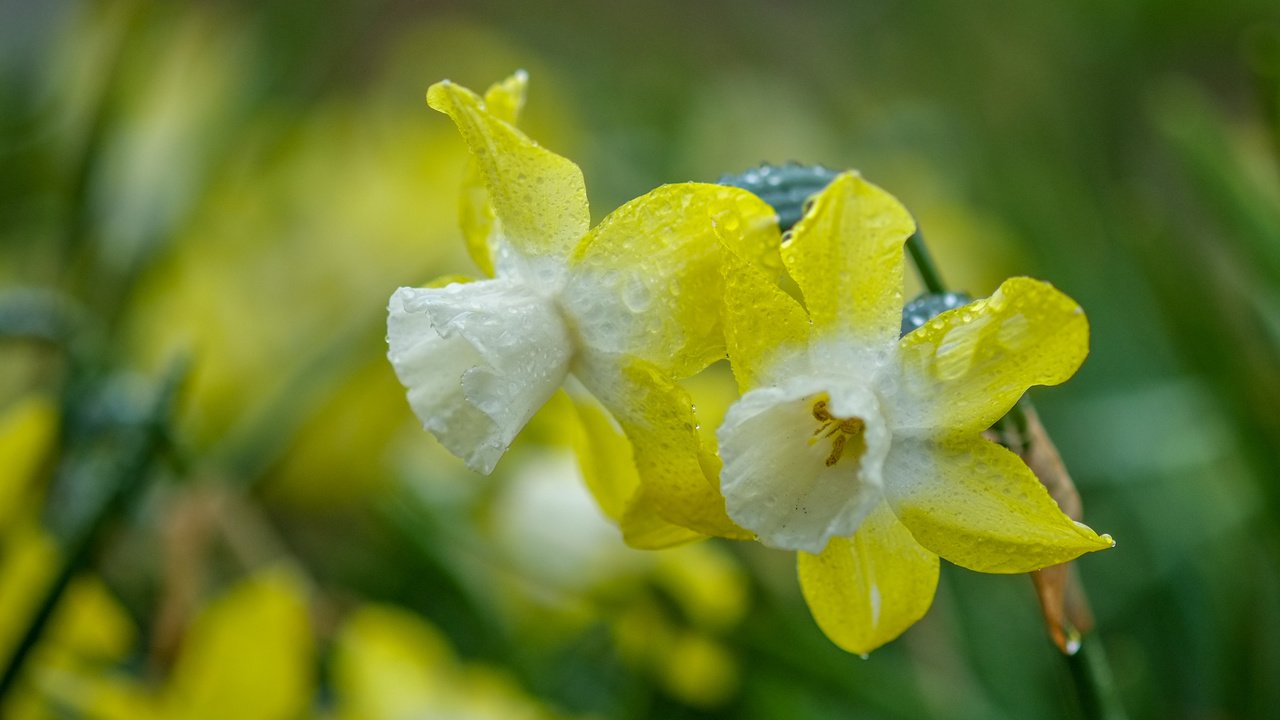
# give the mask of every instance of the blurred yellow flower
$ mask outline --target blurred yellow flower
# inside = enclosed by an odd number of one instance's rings
[[[421,617],[390,606],[365,605],[349,617],[336,638],[332,677],[337,700],[337,720],[409,720],[419,718],[449,718],[453,720],[548,720],[557,716],[521,690],[512,680],[495,671],[457,661],[445,638]]]
[[[13,404],[0,415],[0,482],[0,531],[14,522],[28,506],[35,492],[35,481],[41,464],[48,459],[57,428],[57,410],[51,398],[33,395]]]
[[[936,587],[939,555],[959,565],[983,572],[1024,573],[1114,545],[1111,540],[1066,517],[1019,457],[979,435],[1008,412],[1029,386],[1058,384],[1072,375],[1087,354],[1088,324],[1075,302],[1045,283],[1025,278],[1010,279],[991,297],[948,312],[899,340],[904,264],[902,245],[915,229],[911,217],[894,198],[854,173],[845,173],[821,192],[782,249],[783,260],[803,295],[806,309],[748,263],[726,252],[726,343],[743,395],[729,410],[717,433],[724,466],[720,481],[728,514],[767,546],[798,551],[802,590],[819,625],[842,648],[864,654],[897,636],[927,611]]]
[[[51,458],[59,419],[53,399],[35,394],[8,407],[0,417],[0,517],[0,658],[7,662],[48,589],[62,558],[55,539],[41,527],[38,518],[43,498],[39,483],[41,467]],[[86,574],[74,579],[59,603],[45,635],[24,667],[24,675],[31,680],[5,699],[0,716],[18,718],[46,716],[47,697],[56,695],[69,676],[121,660],[133,647],[136,632],[130,617],[97,577]]]
[[[247,720],[300,717],[310,708],[314,686],[314,648],[305,587],[292,571],[282,568],[263,571],[237,584],[202,611],[191,626],[167,682],[156,691],[123,676],[86,676],[63,685],[62,704],[79,709],[85,717],[103,720],[197,720],[232,717]]]
[[[646,546],[686,540],[697,535],[670,531],[672,526],[708,534],[747,537],[725,517],[722,503],[704,472],[691,403],[670,378],[689,377],[724,355],[720,313],[705,300],[720,293],[719,246],[713,228],[740,253],[763,266],[778,265],[774,211],[753,195],[730,187],[691,183],[663,186],[621,207],[591,230],[583,177],[575,164],[535,144],[512,125],[523,102],[526,76],[520,72],[479,96],[446,80],[431,87],[428,104],[452,117],[475,159],[463,193],[462,222],[472,256],[495,277],[473,282],[447,277],[426,288],[401,287],[390,299],[388,326],[389,357],[419,419],[446,447],[478,472],[489,473],[527,422],[563,383],[585,386],[637,448],[639,483],[616,514],[628,538]]]

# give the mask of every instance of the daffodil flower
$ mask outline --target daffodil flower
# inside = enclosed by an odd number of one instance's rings
[[[818,624],[835,643],[852,652],[866,653],[897,636],[926,612],[936,589],[940,556],[971,570],[999,573],[1024,573],[1114,545],[1111,539],[1067,518],[1018,456],[981,436],[1033,385],[1054,385],[1072,376],[1087,354],[1088,324],[1075,302],[1046,283],[1022,277],[1008,280],[991,297],[945,313],[899,339],[904,264],[903,243],[914,231],[913,219],[892,196],[853,173],[845,173],[820,193],[782,248],[783,262],[802,294],[805,307],[751,266],[725,253],[727,350],[742,392],[717,432],[722,460],[721,487],[729,516],[767,546],[798,551],[801,587]]]
[[[533,414],[564,384],[588,389],[636,448],[639,482],[604,489],[628,540],[638,545],[664,545],[706,534],[749,536],[727,519],[714,481],[708,481],[689,398],[671,379],[690,376],[724,355],[722,321],[718,298],[722,289],[720,237],[762,268],[781,267],[774,210],[758,198],[737,188],[691,183],[663,186],[622,206],[591,230],[583,175],[574,163],[537,145],[512,125],[523,102],[526,76],[522,72],[488,90],[484,98],[446,80],[429,88],[428,105],[452,117],[474,160],[464,185],[462,223],[470,252],[490,278],[472,282],[447,279],[428,288],[401,287],[390,299],[388,329],[389,357],[417,416],[444,446],[478,472],[489,473]]]

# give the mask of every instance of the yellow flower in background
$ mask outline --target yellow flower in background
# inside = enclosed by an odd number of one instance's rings
[[[515,682],[496,670],[458,662],[442,633],[418,616],[393,607],[368,604],[356,610],[346,621],[336,637],[331,679],[337,698],[337,720],[409,720],[419,718],[449,718],[453,720],[549,720],[557,716],[519,688]]]
[[[1069,379],[1087,355],[1088,324],[1075,302],[1045,283],[1025,278],[1007,280],[991,297],[948,312],[899,340],[904,267],[903,244],[915,229],[911,217],[894,198],[854,173],[845,173],[821,192],[782,249],[783,261],[801,291],[807,310],[751,265],[726,252],[726,343],[743,395],[729,410],[717,434],[723,466],[720,483],[729,516],[767,546],[798,551],[801,587],[818,624],[837,645],[864,654],[897,636],[926,612],[936,588],[939,555],[970,570],[1003,573],[1027,572],[1114,545],[1111,540],[1066,517],[1026,465],[1014,454],[980,436],[1033,385],[1053,385]]]
[[[478,472],[489,473],[527,422],[562,384],[589,389],[635,447],[640,484],[625,500],[620,522],[627,537],[638,545],[656,545],[691,539],[697,533],[748,537],[724,515],[723,504],[708,476],[689,397],[671,379],[689,377],[724,356],[720,309],[707,301],[721,293],[719,236],[754,264],[779,268],[774,210],[750,193],[723,186],[692,183],[663,186],[622,206],[591,230],[583,176],[575,164],[537,145],[511,125],[524,99],[525,76],[521,72],[490,89],[484,98],[445,80],[429,89],[428,104],[452,117],[476,162],[464,189],[463,227],[477,265],[493,271],[494,278],[470,282],[448,277],[427,288],[402,287],[390,298],[387,353],[418,417],[443,445]]]
[[[36,494],[36,480],[41,464],[47,460],[52,450],[58,425],[58,415],[54,400],[43,396],[33,395],[13,404],[0,415],[0,476],[0,532],[16,521],[28,507]]]
[[[0,416],[0,510],[0,658],[9,659],[55,575],[62,557],[55,539],[39,524],[39,510],[44,498],[39,473],[54,449],[59,418],[53,399],[34,394],[9,406]],[[28,681],[5,699],[0,716],[16,718],[48,717],[47,696],[56,695],[68,678],[121,661],[132,648],[136,633],[132,620],[100,579],[86,572],[74,580],[58,604],[47,631],[24,668]]]
[[[588,492],[567,449],[522,456],[520,468],[498,492],[490,515],[494,544],[514,572],[499,574],[496,596],[515,620],[526,643],[559,645],[565,636],[577,637],[599,622],[608,625],[619,656],[628,666],[649,675],[671,695],[690,705],[706,708],[722,705],[734,695],[739,685],[739,662],[723,640],[736,632],[749,606],[749,587],[744,570],[723,544],[693,543],[655,551],[640,551],[625,545]],[[567,402],[554,401],[546,408],[559,413],[540,413],[539,421],[561,420],[573,424]]]
[[[85,717],[103,720],[193,720],[231,718],[247,720],[302,717],[312,704],[314,687],[314,649],[306,588],[290,569],[264,570],[238,583],[204,609],[189,628],[182,649],[165,684],[156,690],[122,675],[85,675],[67,678],[54,700],[66,707],[79,709]]]

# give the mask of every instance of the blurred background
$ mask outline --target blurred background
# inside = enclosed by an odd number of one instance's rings
[[[1085,306],[1093,328],[1091,358],[1072,382],[1034,397],[1081,490],[1088,524],[1117,538],[1118,548],[1077,562],[1125,705],[1133,718],[1268,718],[1280,707],[1280,129],[1280,10],[1273,0],[978,2],[411,2],[407,0],[104,2],[0,0],[0,662],[6,670],[0,715],[7,718],[1077,718],[1070,676],[1046,635],[1028,578],[978,575],[945,565],[936,603],[925,620],[866,660],[842,653],[819,633],[798,594],[792,555],[719,540],[651,554],[627,550],[583,490],[556,402],[540,415],[491,478],[474,476],[418,427],[384,356],[385,303],[395,287],[474,271],[456,223],[466,153],[449,120],[424,106],[426,86],[447,77],[478,90],[522,67],[532,75],[524,128],[583,167],[595,219],[652,187],[791,160],[860,169],[915,212],[949,283],[982,296],[1012,273],[1047,278]]]

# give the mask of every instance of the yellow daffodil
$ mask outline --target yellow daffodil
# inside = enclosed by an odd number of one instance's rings
[[[1114,545],[1111,539],[1067,518],[1018,456],[981,436],[1033,385],[1054,385],[1070,378],[1087,354],[1088,324],[1079,306],[1047,283],[1025,278],[1008,279],[991,297],[947,312],[899,340],[904,264],[903,243],[914,232],[914,220],[894,198],[854,173],[845,173],[820,193],[782,248],[783,262],[803,295],[805,307],[746,262],[725,253],[727,349],[743,395],[728,411],[717,434],[723,465],[721,487],[729,516],[767,546],[798,551],[802,591],[819,625],[834,642],[851,652],[866,653],[897,636],[927,611],[935,591],[940,557],[972,570],[1000,573],[1024,573]]]
[[[88,674],[63,681],[54,699],[80,716],[109,720],[135,720],[241,718],[248,720],[304,716],[314,691],[313,665],[315,656],[305,583],[290,568],[267,568],[238,583],[203,609],[190,628],[168,680],[158,688],[120,674]]]
[[[423,618],[405,610],[385,605],[363,604],[347,617],[335,638],[331,677],[336,697],[335,720],[410,720],[418,718],[448,718],[452,720],[552,720],[561,717],[528,693],[501,669],[459,661],[442,632]]]
[[[479,96],[448,80],[429,89],[428,104],[453,118],[474,159],[463,190],[462,225],[472,257],[492,278],[475,281],[446,278],[427,288],[400,287],[390,299],[388,329],[389,358],[420,421],[448,449],[477,471],[488,474],[529,419],[571,375],[599,400],[636,449],[640,482],[623,501],[623,529],[636,544],[658,545],[692,538],[691,532],[741,537],[748,536],[727,519],[713,481],[708,481],[689,398],[671,379],[691,376],[724,355],[720,308],[707,302],[722,292],[720,236],[752,264],[781,271],[773,209],[748,192],[722,186],[692,183],[663,186],[622,206],[591,230],[583,175],[574,163],[537,145],[512,125],[524,98],[526,75],[519,73]]]

